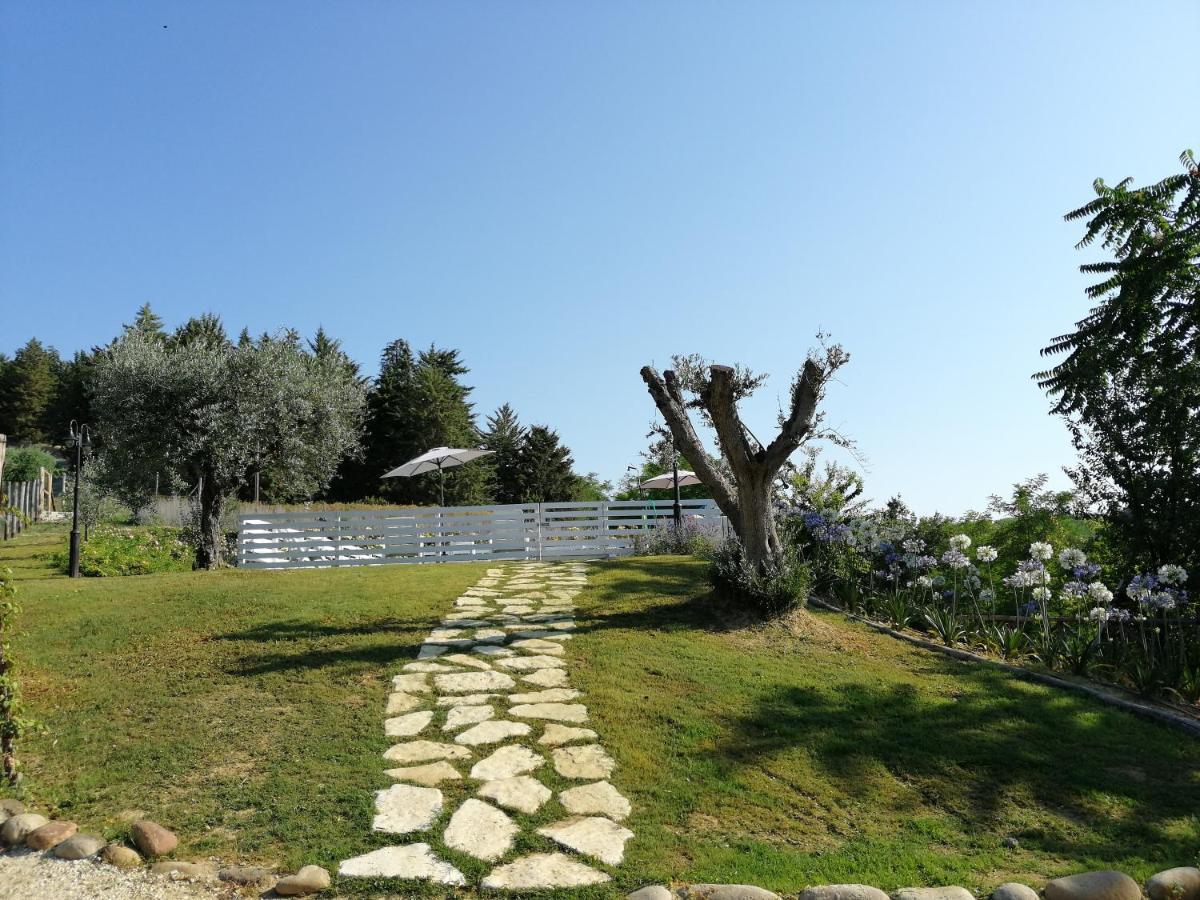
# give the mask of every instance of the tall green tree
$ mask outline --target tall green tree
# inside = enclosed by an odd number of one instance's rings
[[[241,346],[204,339],[164,342],[137,330],[129,330],[97,359],[92,398],[97,430],[103,441],[103,461],[97,468],[113,489],[136,506],[153,490],[152,473],[163,473],[174,489],[195,494],[197,509],[197,560],[206,569],[223,563],[222,513],[252,471],[269,471],[293,494],[311,496],[325,487],[341,459],[358,443],[365,400],[362,385],[339,365],[304,352],[296,337],[266,338]]]
[[[1094,305],[1073,331],[1055,338],[1041,353],[1060,359],[1055,366],[1034,376],[1055,402],[1052,411],[1066,422],[1079,455],[1078,465],[1068,470],[1083,499],[1099,507],[1112,526],[1106,531],[1127,566],[1151,567],[1172,561],[1195,571],[1200,565],[1200,170],[1190,150],[1180,156],[1184,171],[1139,189],[1129,177],[1110,187],[1100,178],[1094,183],[1095,199],[1065,215],[1068,221],[1085,221],[1086,230],[1077,248],[1100,246],[1110,258],[1080,266],[1082,273],[1099,278],[1085,292]]]
[[[522,502],[559,502],[573,499],[579,482],[573,471],[573,461],[569,449],[562,444],[558,434],[547,426],[535,425],[529,429],[522,442],[519,455],[520,477],[522,488]]]
[[[7,434],[10,444],[24,443],[29,444],[49,442],[59,437],[49,416],[58,387],[58,375],[62,364],[57,351],[44,345],[36,338],[32,338],[18,350],[3,370],[3,381],[0,385],[0,433]]]
[[[492,500],[498,503],[509,504],[523,502],[523,489],[521,481],[521,450],[526,431],[520,424],[517,414],[509,404],[505,403],[486,419],[488,427],[482,436],[482,446],[494,453],[485,460],[489,470],[489,484]]]

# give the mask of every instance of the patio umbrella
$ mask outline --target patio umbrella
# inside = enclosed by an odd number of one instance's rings
[[[665,473],[649,479],[638,486],[642,489],[669,489],[676,485],[671,473]],[[701,484],[701,480],[691,471],[679,470],[677,474],[679,487]]]
[[[444,507],[444,469],[456,466],[495,452],[491,450],[436,447],[386,473],[383,477],[409,477],[434,471],[439,472],[439,505]]]

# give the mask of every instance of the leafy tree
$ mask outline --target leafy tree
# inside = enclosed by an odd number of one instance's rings
[[[339,365],[304,352],[295,337],[264,338],[242,347],[210,340],[215,331],[209,328],[206,338],[163,342],[136,329],[127,330],[96,362],[93,405],[105,449],[104,479],[127,495],[151,492],[153,482],[147,473],[162,472],[175,490],[195,490],[197,509],[197,561],[205,569],[221,565],[224,549],[221,518],[228,501],[245,482],[248,472],[270,470],[293,492],[310,496],[326,486],[341,458],[357,444],[365,401],[362,386]]]
[[[607,501],[613,494],[613,485],[609,481],[601,479],[598,473],[590,472],[585,475],[577,476],[575,488],[570,500],[584,502],[590,502]]]
[[[835,462],[827,460],[822,468],[818,468],[820,450],[813,446],[805,446],[803,450],[804,460],[797,466],[791,466],[786,480],[785,501],[789,507],[831,514],[838,520],[861,514],[869,502],[863,497],[864,483],[861,474]]]
[[[786,554],[778,534],[771,502],[775,477],[790,457],[813,434],[832,439],[837,437],[823,428],[817,409],[828,382],[849,357],[839,345],[811,353],[792,383],[789,410],[780,417],[780,432],[768,445],[761,444],[740,419],[736,404],[762,383],[763,378],[737,366],[703,365],[697,357],[675,357],[677,371],[669,370],[662,376],[651,366],[642,367],[641,374],[680,451],[709,490],[737,534],[750,574],[761,575],[786,567]],[[715,430],[721,455],[729,470],[728,476],[712,465],[688,415],[693,408]]]
[[[520,477],[522,488],[522,502],[558,502],[572,500],[577,488],[577,477],[573,471],[573,462],[569,449],[562,445],[558,434],[547,426],[535,425],[529,429],[522,442],[519,455]]]
[[[644,489],[639,486],[649,479],[672,471],[672,454],[674,449],[669,430],[661,424],[653,424],[647,436],[650,440],[649,446],[640,453],[641,462],[639,467],[628,470],[622,479],[617,497],[624,500],[642,499],[663,500],[674,500],[674,488],[656,489]],[[711,491],[702,483],[680,487],[680,499],[711,499]],[[680,470],[688,470],[692,467],[682,453],[674,452],[675,463]],[[710,466],[719,467],[721,462],[708,455]]]
[[[56,391],[46,411],[46,430],[51,444],[61,447],[65,446],[70,422],[74,420],[83,423],[90,422],[92,418],[90,406],[90,387],[95,357],[95,352],[77,351],[70,360],[62,361],[58,367]]]
[[[56,350],[45,347],[37,338],[31,338],[3,368],[3,381],[0,385],[0,432],[8,435],[10,442],[29,444],[46,443],[57,436],[47,416],[57,389],[57,376],[61,363]]]
[[[3,469],[3,482],[28,482],[37,479],[42,468],[54,473],[60,463],[51,453],[36,447],[21,447],[8,449]]]
[[[1139,189],[1127,178],[1111,187],[1098,178],[1094,184],[1096,198],[1066,215],[1068,221],[1086,221],[1086,230],[1077,248],[1099,244],[1112,258],[1082,265],[1080,271],[1100,278],[1086,290],[1094,305],[1073,331],[1055,338],[1041,353],[1061,360],[1034,377],[1055,401],[1052,412],[1065,420],[1080,458],[1077,466],[1067,469],[1084,500],[1100,508],[1111,526],[1109,537],[1127,566],[1137,568],[1177,562],[1194,571],[1200,564],[1200,170],[1190,150],[1181,155],[1184,172]]]
[[[489,487],[492,498],[497,503],[509,504],[523,502],[523,489],[521,478],[521,449],[527,432],[520,424],[516,413],[508,403],[499,407],[493,415],[487,418],[488,429],[482,435],[482,446],[494,453],[485,459],[490,471]]]

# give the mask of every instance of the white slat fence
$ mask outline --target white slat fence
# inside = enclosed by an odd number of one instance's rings
[[[238,516],[238,566],[246,568],[282,569],[463,561],[532,560],[572,557],[605,557],[632,553],[636,536],[670,525],[673,513],[671,501],[607,501],[365,510],[304,511]],[[684,527],[703,529],[718,538],[724,535],[725,523],[713,500],[681,500]]]

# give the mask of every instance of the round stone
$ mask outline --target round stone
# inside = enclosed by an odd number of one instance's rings
[[[1160,872],[1150,877],[1146,883],[1146,893],[1151,900],[1200,900],[1200,869],[1192,867],[1177,867]]]
[[[51,849],[72,836],[77,832],[78,827],[76,823],[63,820],[54,820],[37,828],[27,834],[25,840],[25,844],[29,849],[42,851]]]
[[[35,813],[19,813],[7,819],[0,827],[0,842],[6,845],[15,845],[23,843],[28,835],[35,830],[49,823],[45,817]]]
[[[118,868],[133,868],[139,866],[142,862],[142,856],[131,848],[117,843],[110,843],[103,849],[102,856],[104,861]]]
[[[70,860],[79,860],[93,857],[102,851],[105,846],[105,840],[97,835],[84,833],[75,835],[60,843],[54,849],[54,854],[60,858]]]
[[[173,851],[178,846],[178,838],[169,830],[150,820],[140,820],[132,823],[130,830],[133,841],[138,849],[144,856],[151,857],[165,855]]]
[[[300,869],[296,874],[283,877],[275,884],[275,893],[281,896],[305,896],[327,889],[331,883],[331,877],[327,870],[319,866],[313,865],[307,865]]]
[[[991,894],[991,900],[1039,900],[1039,894],[1031,888],[1023,884],[1012,882],[1008,882],[998,886]]]
[[[1141,900],[1141,890],[1137,883],[1130,877],[1122,872],[1110,870],[1102,870],[1082,873],[1052,880],[1046,884],[1043,892],[1046,900]]]

